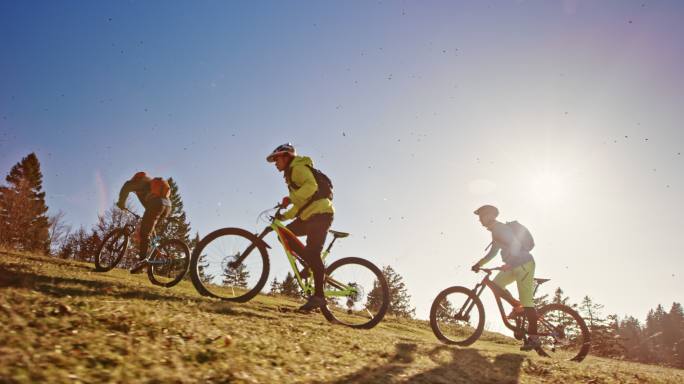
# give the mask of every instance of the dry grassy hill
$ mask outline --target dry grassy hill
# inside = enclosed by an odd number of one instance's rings
[[[247,304],[225,303],[199,296],[188,281],[170,289],[152,286],[143,275],[132,276],[122,269],[103,274],[93,272],[92,265],[37,256],[0,252],[0,383],[59,382],[135,382],[168,383],[203,382],[230,383],[532,383],[542,382],[563,383],[684,383],[684,371],[591,357],[580,363],[555,363],[531,353],[520,352],[516,341],[497,334],[487,334],[470,348],[447,347],[437,342],[426,323],[388,318],[372,331],[359,331],[331,325],[319,314],[304,315],[293,312],[299,303],[280,297],[259,296]]]

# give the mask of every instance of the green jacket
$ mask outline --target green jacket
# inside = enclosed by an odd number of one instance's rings
[[[289,189],[289,198],[294,206],[282,215],[287,220],[295,218],[298,214],[300,209],[311,199],[318,189],[315,178],[309,166],[313,167],[313,162],[309,157],[301,156],[296,156],[290,163],[289,168],[286,172],[285,178]],[[324,198],[313,202],[298,216],[305,221],[315,214],[334,213],[334,209],[331,199]],[[291,177],[287,177],[288,171]]]

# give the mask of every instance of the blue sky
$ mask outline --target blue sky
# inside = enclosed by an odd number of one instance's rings
[[[72,226],[93,224],[99,211],[110,206],[121,184],[137,170],[177,179],[193,229],[203,234],[225,225],[259,229],[255,216],[286,193],[282,178],[263,158],[277,145],[290,140],[334,180],[337,215],[333,226],[354,235],[338,244],[333,256],[365,256],[380,265],[391,264],[406,280],[420,318],[426,316],[432,298],[446,285],[473,284],[478,277],[466,268],[481,256],[489,235],[479,225],[471,210],[484,203],[498,204],[504,220],[518,219],[531,229],[536,239],[537,275],[552,278],[551,287],[560,285],[576,302],[587,293],[606,306],[606,312],[642,316],[656,304],[682,300],[684,267],[677,240],[684,225],[682,194],[684,83],[683,6],[676,2],[622,1],[506,2],[27,2],[0,2],[0,171],[4,172],[32,150],[42,162],[47,200],[52,213],[61,209]],[[280,252],[273,253],[275,276],[286,273]]]

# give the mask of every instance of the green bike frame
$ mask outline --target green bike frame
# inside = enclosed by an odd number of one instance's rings
[[[274,217],[269,227],[265,228],[263,232],[258,236],[262,241],[264,236],[272,230],[276,233],[279,241],[283,247],[295,277],[304,294],[313,296],[314,290],[313,280],[302,276],[304,273],[310,277],[313,273],[307,265],[306,270],[299,271],[296,264],[297,259],[304,265],[306,264],[302,257],[296,254],[288,242],[294,242],[303,249],[304,245],[299,240],[286,226],[282,221]],[[341,283],[328,275],[325,280],[328,284],[336,288],[335,290],[324,290],[324,297],[348,297],[357,295],[359,292],[353,285]],[[321,254],[321,257],[324,263],[336,239],[336,236]]]

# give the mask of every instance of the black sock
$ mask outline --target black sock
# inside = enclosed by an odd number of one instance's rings
[[[533,307],[526,307],[524,308],[526,317],[528,321],[528,329],[527,331],[528,335],[536,335],[537,333],[537,321],[538,317],[536,309]]]

